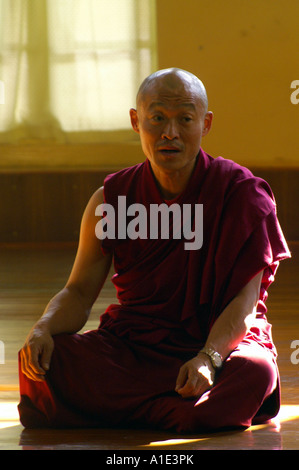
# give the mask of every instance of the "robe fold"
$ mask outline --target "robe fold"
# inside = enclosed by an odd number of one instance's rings
[[[148,160],[142,163],[108,176],[104,183],[104,202],[114,208],[115,220],[107,220],[107,227],[114,223],[115,238],[106,236],[102,241],[103,253],[113,253],[115,275],[111,278],[117,293],[118,303],[110,305],[101,317],[98,330],[79,335],[58,335],[55,339],[55,347],[46,383],[38,384],[28,379],[20,372],[21,401],[19,407],[21,420],[26,427],[51,426],[92,426],[125,425],[152,426],[162,429],[173,429],[179,432],[189,432],[250,425],[274,417],[279,408],[279,376],[276,363],[277,354],[267,317],[266,299],[280,261],[291,256],[277,219],[275,199],[269,186],[264,180],[253,176],[249,170],[221,157],[214,159],[201,149],[187,188],[175,200],[163,201]],[[176,378],[181,365],[196,355],[203,346],[214,322],[228,304],[253,277],[263,271],[263,276],[255,321],[242,342],[231,354],[218,374],[214,387],[199,399],[184,399],[174,392]],[[182,229],[180,238],[175,236],[176,231],[182,228],[169,209],[170,235],[163,238],[158,226],[158,238],[149,238],[151,207],[163,205],[170,209],[177,205],[183,214],[185,206],[202,205],[202,246],[198,249],[187,249]],[[147,237],[132,239],[127,233],[117,237],[124,226],[124,217],[127,224],[135,219],[118,206],[119,196],[125,196],[126,208],[141,205],[146,209]],[[197,230],[195,213],[191,211],[192,227]]]

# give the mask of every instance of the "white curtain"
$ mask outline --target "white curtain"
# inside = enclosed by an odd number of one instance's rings
[[[130,127],[128,110],[135,105],[135,97],[140,82],[155,69],[156,50],[155,39],[155,0],[0,0],[0,79],[5,102],[0,105],[0,142],[23,142],[41,139],[48,141],[86,141],[100,139],[118,131],[124,131]]]

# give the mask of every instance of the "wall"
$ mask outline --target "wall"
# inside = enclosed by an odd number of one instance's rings
[[[144,158],[138,142],[114,143],[104,143],[74,144],[40,144],[0,145],[0,244],[21,243],[37,243],[78,242],[81,217],[88,201],[94,191],[101,186],[106,175],[128,165],[128,162],[137,163]]]
[[[174,66],[187,69],[201,77],[207,88],[211,109],[214,113],[213,129],[203,142],[204,149],[214,156],[221,155],[249,167],[257,174],[267,179],[274,191],[277,200],[279,217],[286,236],[290,240],[299,240],[297,201],[299,197],[299,164],[298,139],[299,105],[291,104],[291,82],[299,78],[298,62],[299,40],[298,28],[299,0],[208,0],[157,0],[158,56],[159,68]],[[132,130],[125,142],[95,143],[84,145],[47,145],[0,146],[0,243],[77,241],[81,216],[90,195],[102,184],[104,176],[110,171],[136,163],[144,159],[136,134]]]
[[[213,131],[202,141],[207,152],[233,159],[245,166],[287,168],[299,167],[298,135],[299,119],[299,105],[291,104],[291,82],[299,79],[298,61],[299,41],[298,26],[299,0],[156,0],[158,57],[158,68],[175,66],[187,69],[201,77],[207,88],[211,109],[214,113]],[[124,167],[141,161],[144,157],[140,148],[138,137],[132,130],[124,136],[116,136],[113,141],[87,145],[85,149],[74,145],[14,146],[0,146],[0,169],[65,168],[87,168]]]
[[[175,66],[189,70],[201,78],[206,85],[210,102],[210,108],[214,113],[214,123],[212,131],[203,143],[205,149],[213,155],[221,155],[248,166],[281,167],[299,167],[299,104],[295,105],[291,103],[291,82],[299,79],[298,59],[299,43],[298,25],[299,11],[299,0],[208,0],[157,0],[158,38],[158,46],[159,68]]]
[[[108,170],[85,170],[81,171],[73,170],[63,171],[59,170],[46,172],[42,171],[36,171],[0,173],[0,244],[19,243],[78,242],[80,223],[83,212],[90,197],[97,188],[101,186]],[[255,174],[267,180],[271,186],[276,198],[279,219],[287,240],[299,240],[299,231],[297,202],[299,198],[299,170],[290,171],[289,169],[274,170],[270,169],[252,168]]]

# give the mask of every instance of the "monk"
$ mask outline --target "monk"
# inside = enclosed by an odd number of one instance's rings
[[[213,158],[202,149],[202,139],[211,129],[213,114],[209,110],[205,87],[195,75],[180,69],[159,70],[144,80],[138,92],[136,108],[129,111],[133,130],[139,134],[146,161],[110,175],[90,199],[82,219],[79,244],[74,265],[66,285],[49,303],[42,316],[30,332],[19,355],[20,399],[19,410],[21,422],[26,427],[146,427],[185,433],[245,427],[264,422],[277,415],[280,405],[280,385],[276,350],[267,316],[266,299],[280,261],[291,256],[277,219],[275,200],[269,185],[242,166],[221,157]],[[98,330],[77,334],[84,327],[113,262],[115,271],[112,279],[119,302],[109,306],[101,316]],[[169,231],[153,226],[152,212],[158,208],[167,216]],[[202,232],[201,242],[194,240]],[[128,216],[124,225],[124,214]]]

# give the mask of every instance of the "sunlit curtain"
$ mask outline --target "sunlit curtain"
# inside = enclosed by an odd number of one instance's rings
[[[15,142],[38,139],[54,141],[67,141],[80,138],[84,140],[106,138],[111,132],[124,131],[130,127],[128,110],[135,104],[135,96],[140,83],[155,67],[155,25],[154,10],[155,0],[0,0],[0,78],[5,94],[5,102],[0,105],[0,142]]]

